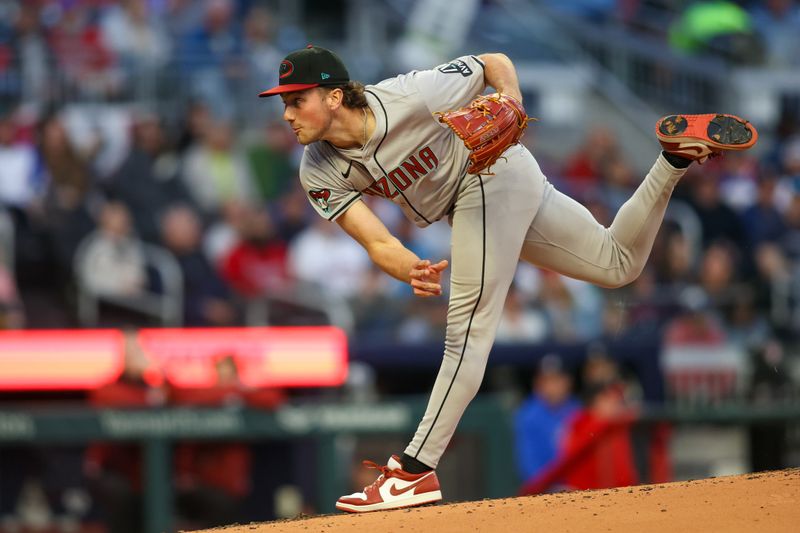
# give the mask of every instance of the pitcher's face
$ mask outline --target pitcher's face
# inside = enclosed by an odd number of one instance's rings
[[[281,94],[285,106],[283,117],[291,127],[296,136],[299,143],[305,145],[321,140],[330,128],[333,115],[329,103],[328,92],[313,88],[307,90]]]

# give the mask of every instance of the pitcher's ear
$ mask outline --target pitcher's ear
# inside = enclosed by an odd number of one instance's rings
[[[327,90],[327,95],[325,95],[326,100],[328,104],[331,109],[335,109],[341,106],[343,102],[344,98],[344,94],[342,88],[337,87]]]

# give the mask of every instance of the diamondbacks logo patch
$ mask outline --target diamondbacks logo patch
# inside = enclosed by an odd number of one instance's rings
[[[307,192],[311,198],[320,208],[323,212],[328,213],[329,211],[329,203],[328,203],[331,193],[330,189],[312,189]]]
[[[279,78],[282,79],[287,77],[291,75],[293,71],[294,67],[292,63],[287,60],[283,60],[280,65],[279,70]]]
[[[465,77],[472,75],[473,71],[464,61],[460,60],[456,60],[448,64],[441,66],[438,70],[443,73],[448,74],[453,74],[458,73]]]

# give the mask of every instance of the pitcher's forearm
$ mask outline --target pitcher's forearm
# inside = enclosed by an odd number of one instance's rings
[[[401,242],[396,240],[382,243],[376,244],[369,250],[369,254],[372,261],[383,271],[394,278],[406,283],[410,283],[411,279],[409,274],[414,265],[420,260],[418,256],[403,246]]]

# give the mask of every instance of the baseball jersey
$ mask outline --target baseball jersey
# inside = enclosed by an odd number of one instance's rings
[[[455,134],[433,116],[433,112],[450,110],[464,105],[485,90],[483,63],[474,56],[464,56],[430,70],[415,71],[366,86],[365,92],[368,104],[375,117],[375,131],[363,148],[340,149],[323,140],[306,146],[300,167],[300,180],[315,210],[327,220],[335,220],[364,194],[385,197],[399,205],[407,217],[419,227],[425,227],[448,213],[455,201],[460,181],[466,174],[469,151]]]

